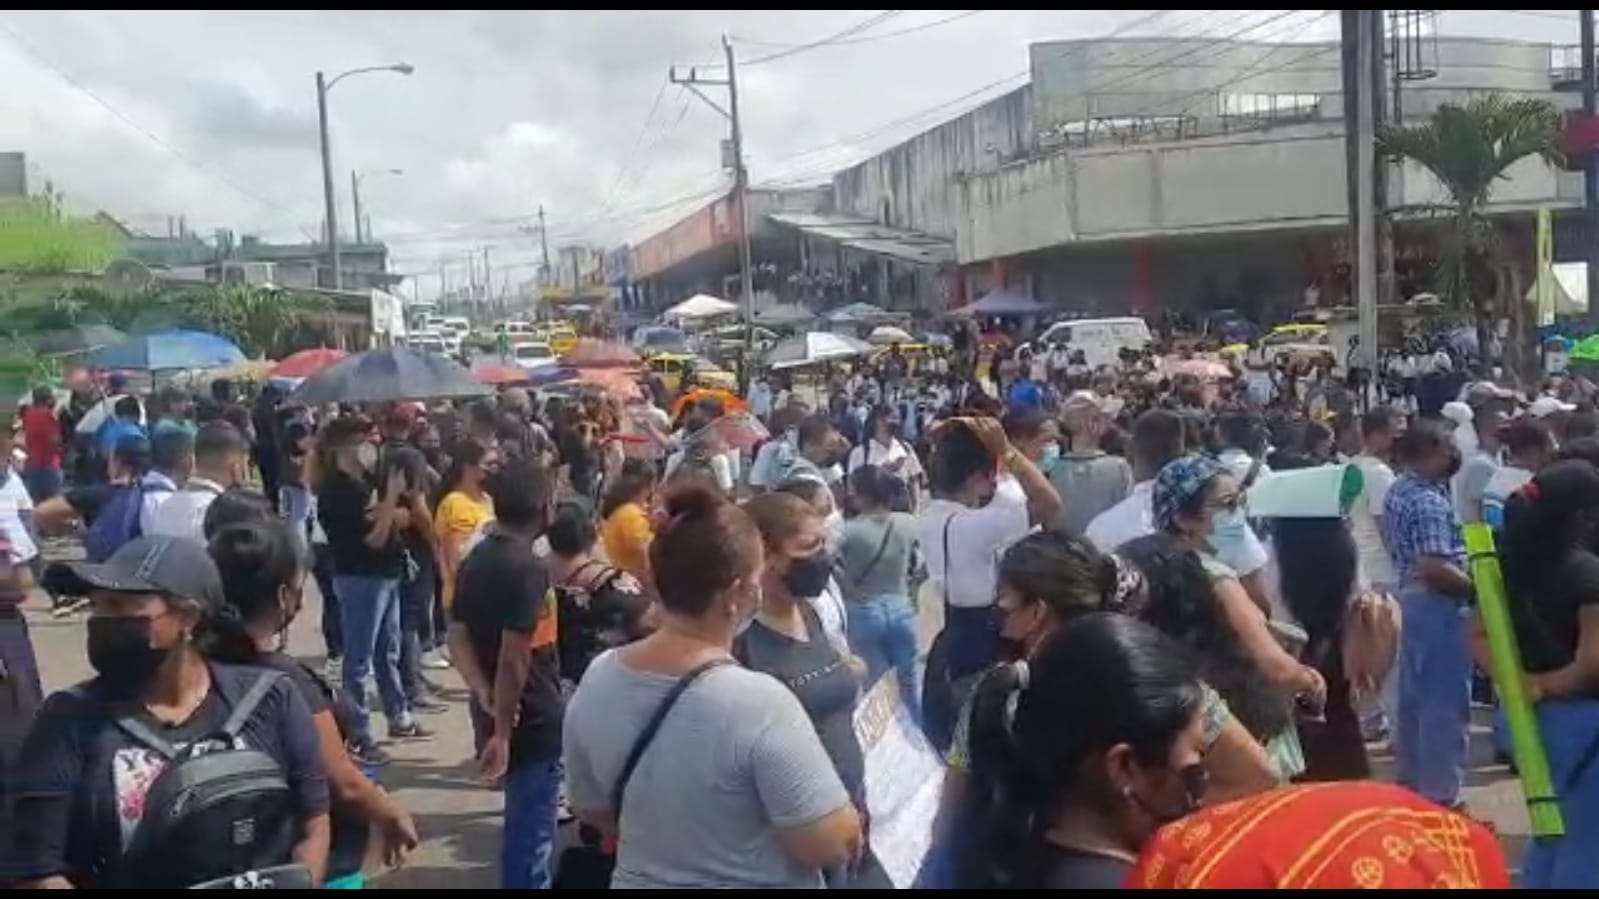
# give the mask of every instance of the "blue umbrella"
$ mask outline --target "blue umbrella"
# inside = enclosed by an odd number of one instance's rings
[[[418,352],[400,347],[385,347],[352,355],[317,372],[303,382],[288,398],[287,402],[308,405],[331,403],[367,403],[473,397],[491,394],[493,390],[475,379],[469,370],[439,354]]]
[[[122,342],[98,348],[89,354],[86,361],[92,367],[107,369],[158,370],[216,368],[244,360],[245,356],[235,344],[221,336],[206,332],[187,330],[168,330],[135,337]]]

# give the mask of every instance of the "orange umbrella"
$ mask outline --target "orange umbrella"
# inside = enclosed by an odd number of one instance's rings
[[[747,411],[748,407],[747,402],[730,391],[719,388],[707,388],[702,387],[692,389],[680,396],[674,404],[671,414],[674,418],[679,415],[686,406],[702,399],[716,399],[722,403],[724,414],[736,412]]]
[[[581,339],[561,358],[564,365],[577,368],[632,368],[641,364],[640,357],[630,348],[619,342],[586,337]]]
[[[597,385],[624,402],[642,398],[643,394],[636,377],[636,372],[632,370],[612,369],[577,369],[576,380],[580,383]]]

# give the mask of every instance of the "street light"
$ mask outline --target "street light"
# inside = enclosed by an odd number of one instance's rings
[[[318,102],[320,144],[324,186],[326,238],[330,247],[334,289],[342,289],[342,272],[337,230],[334,191],[332,180],[327,117],[327,94],[339,81],[348,76],[371,72],[391,71],[403,75],[411,75],[415,70],[410,64],[401,62],[392,65],[365,67],[348,70],[328,80],[322,71],[317,71],[315,76]]]
[[[361,179],[374,174],[385,174],[395,176],[400,176],[404,174],[403,169],[392,168],[388,169],[372,169],[361,171],[351,170],[352,198],[355,235],[355,243],[360,244],[371,237],[369,228],[363,236],[361,204],[359,189]]]

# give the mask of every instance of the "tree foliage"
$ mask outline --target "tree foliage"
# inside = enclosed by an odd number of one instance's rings
[[[1437,273],[1437,291],[1446,300],[1463,306],[1476,305],[1480,313],[1487,298],[1483,279],[1473,275],[1474,256],[1491,262],[1495,250],[1494,229],[1485,212],[1494,189],[1515,163],[1535,155],[1555,166],[1562,161],[1559,145],[1561,114],[1553,104],[1538,98],[1508,98],[1496,93],[1471,98],[1465,105],[1443,104],[1422,122],[1406,127],[1381,129],[1377,137],[1377,152],[1390,160],[1415,162],[1434,176],[1449,196],[1443,212],[1450,218]]]

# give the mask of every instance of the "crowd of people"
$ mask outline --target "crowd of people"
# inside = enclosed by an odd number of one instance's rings
[[[301,408],[269,388],[247,399],[226,383],[200,399],[166,388],[140,398],[119,382],[64,405],[45,389],[20,414],[21,462],[0,428],[0,653],[15,700],[0,709],[1,796],[16,827],[0,830],[0,879],[46,886],[188,885],[265,869],[302,885],[358,885],[368,845],[396,865],[427,835],[381,782],[388,742],[428,740],[440,722],[465,714],[484,781],[505,795],[498,881],[510,887],[885,887],[895,885],[871,848],[869,764],[854,723],[863,694],[885,677],[943,764],[942,795],[918,887],[1509,885],[1499,842],[1463,810],[1467,742],[1481,642],[1459,525],[1483,520],[1496,529],[1516,626],[1568,830],[1527,850],[1524,886],[1599,885],[1587,840],[1599,833],[1599,694],[1599,418],[1578,385],[1552,383],[1530,399],[1487,381],[1467,383],[1435,418],[1330,389],[1253,392],[1244,379],[1165,376],[1143,356],[1094,370],[1074,358],[1008,357],[917,371],[894,353],[829,377],[764,373],[744,397],[661,388],[546,398],[519,388],[471,401]],[[85,606],[91,681],[44,698],[19,604],[36,581],[64,616]],[[1320,468],[1340,471],[1338,502],[1255,513],[1249,499],[1273,479]],[[285,636],[313,581],[320,599],[321,657],[291,658]],[[86,560],[44,566],[38,536],[79,533]],[[1369,744],[1392,741],[1399,787],[1374,783]],[[448,669],[466,688],[464,711],[436,683]],[[217,826],[229,813],[251,817],[247,837]],[[1204,823],[1231,812],[1250,822],[1242,833]],[[1327,843],[1357,815],[1371,827]]]

